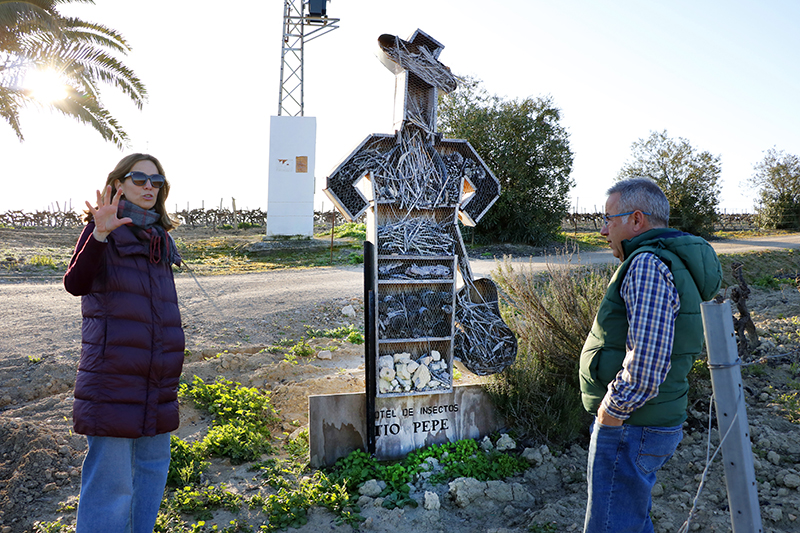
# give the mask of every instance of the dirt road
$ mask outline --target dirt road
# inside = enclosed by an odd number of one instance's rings
[[[712,246],[718,254],[740,253],[750,251],[764,251],[774,249],[800,249],[800,234],[785,235],[751,239],[733,239],[722,241],[712,241]],[[616,263],[617,259],[613,257],[610,250],[593,252],[586,252],[570,255],[529,257],[514,257],[511,261],[514,266],[529,266],[535,271],[540,271],[545,269],[548,263],[570,262],[574,264],[587,264]],[[489,277],[492,270],[496,269],[497,259],[503,258],[493,258],[491,259],[471,259],[471,264],[475,277]]]
[[[187,274],[179,274],[176,280],[182,313],[186,323],[202,323],[220,326],[232,321],[255,321],[262,324],[273,324],[279,315],[283,321],[288,314],[306,314],[320,301],[345,301],[362,296],[363,278],[361,266],[282,270],[259,273],[193,278]],[[0,336],[0,352],[3,357],[69,353],[79,348],[80,330],[80,300],[65,292],[60,281],[46,283],[0,284],[0,304],[3,310],[0,325],[6,334]],[[800,248],[800,234],[754,239],[729,240],[711,243],[718,253],[734,253],[781,248]],[[575,264],[612,263],[617,261],[608,251],[575,254],[571,256],[549,256],[511,259],[514,265],[527,266],[537,271],[545,269],[548,263],[570,261]],[[497,264],[497,259],[471,259],[475,277],[488,277]],[[251,343],[257,341],[249,332]]]
[[[345,301],[362,295],[363,277],[361,267],[340,267],[336,268],[296,269],[251,274],[209,277],[193,278],[187,274],[178,275],[176,282],[184,324],[205,324],[209,327],[226,328],[232,322],[253,322],[270,325],[277,321],[285,322],[287,313],[306,314],[321,301]],[[59,281],[47,283],[0,284],[0,304],[3,310],[0,325],[5,334],[0,335],[0,359],[57,354],[77,355],[80,345],[80,299],[67,293]],[[253,331],[247,333],[253,342],[257,342]]]

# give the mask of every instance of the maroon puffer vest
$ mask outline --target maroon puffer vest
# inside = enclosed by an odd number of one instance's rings
[[[149,242],[140,242],[129,226],[122,226],[108,236],[109,243],[103,258],[104,263],[95,279],[90,293],[82,297],[82,349],[74,393],[73,420],[75,432],[87,435],[135,438],[174,431],[179,425],[177,392],[184,356],[185,341],[171,266],[162,262],[154,264],[150,261]]]

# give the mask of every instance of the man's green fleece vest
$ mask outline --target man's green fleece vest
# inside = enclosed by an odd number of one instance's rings
[[[579,374],[584,407],[592,414],[596,414],[609,385],[621,370],[626,351],[628,324],[625,304],[620,295],[622,282],[633,258],[641,252],[650,252],[658,256],[671,270],[680,299],[680,310],[676,322],[670,369],[656,396],[634,411],[625,423],[638,426],[673,427],[682,424],[686,417],[688,385],[687,376],[696,358],[701,354],[704,340],[699,304],[714,297],[719,290],[722,278],[721,266],[713,249],[704,239],[667,228],[651,229],[629,241],[623,241],[624,261],[613,275],[581,354]]]

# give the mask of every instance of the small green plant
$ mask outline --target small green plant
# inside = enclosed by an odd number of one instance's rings
[[[75,530],[73,526],[62,524],[60,519],[52,522],[35,522],[33,526],[33,533],[61,533],[74,532]]]
[[[786,419],[795,424],[800,424],[800,390],[793,390],[793,391],[780,395],[776,401],[777,405],[781,406],[781,412]],[[795,385],[798,385],[795,381]]]
[[[53,257],[44,255],[34,255],[27,261],[29,265],[36,266],[46,267],[55,269],[58,268],[57,262]]]
[[[347,263],[353,265],[363,264],[364,263],[364,259],[363,254],[356,252],[351,252],[348,257],[347,259]]]
[[[255,223],[247,222],[239,222],[237,226],[239,230],[240,229],[247,229],[261,227],[261,225]]]
[[[270,401],[270,394],[254,388],[249,388],[219,377],[214,384],[207,384],[196,375],[191,384],[181,384],[179,394],[194,401],[195,405],[213,415],[214,420],[205,438],[196,445],[206,455],[215,455],[230,458],[234,464],[254,460],[271,449],[269,442],[271,438],[269,426],[278,422],[279,418]]]
[[[756,364],[747,366],[743,369],[748,376],[757,377],[764,377],[767,373],[765,367],[759,364]]]
[[[348,336],[344,339],[352,344],[357,344],[357,345],[365,343],[364,334],[359,331],[353,331],[348,334]]]
[[[37,356],[29,355],[28,358],[29,363],[34,364],[40,363],[42,359],[40,356]]]
[[[77,510],[78,498],[71,498],[66,501],[60,502],[57,508],[57,511],[63,513],[73,512]]]
[[[189,443],[172,434],[170,440],[170,462],[167,480],[167,485],[175,487],[183,486],[199,482],[202,472],[211,464],[205,460],[206,452],[201,443]]]
[[[314,505],[321,505],[337,515],[337,522],[355,525],[361,520],[346,488],[343,484],[337,483],[320,471],[315,472],[312,476],[303,476],[305,465],[272,459],[253,465],[255,470],[261,470],[262,476],[276,492],[270,495],[256,494],[247,502],[250,509],[260,509],[269,517],[268,524],[261,526],[261,531],[273,531],[290,527],[300,527],[307,523],[307,510]]]
[[[306,430],[301,431],[295,439],[288,439],[284,447],[286,451],[295,463],[307,465],[309,461],[309,453],[310,449],[309,436],[309,432],[307,428]]]
[[[296,356],[305,357],[309,357],[314,355],[315,351],[313,347],[308,344],[302,337],[301,340],[294,345],[290,347],[289,352]]]
[[[342,338],[353,344],[363,344],[364,340],[363,332],[361,331],[355,326],[351,324],[346,326],[341,326],[337,328],[321,330],[312,328],[307,326],[307,334],[312,338],[324,337],[327,338]]]
[[[176,490],[168,500],[168,505],[183,514],[191,514],[197,519],[206,520],[213,517],[211,511],[217,509],[223,509],[234,512],[238,510],[242,500],[241,496],[227,490],[224,484],[217,487],[213,486],[203,487],[193,487],[189,486]]]
[[[783,282],[771,275],[765,274],[753,280],[752,285],[764,289],[779,290]]]

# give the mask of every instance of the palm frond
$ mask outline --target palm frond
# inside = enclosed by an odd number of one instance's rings
[[[118,148],[123,149],[129,143],[129,138],[119,123],[97,100],[77,91],[69,91],[67,98],[50,103],[50,107],[66,116],[76,119],[80,122],[89,125],[101,134],[103,139],[114,143]]]
[[[0,114],[22,141],[19,113],[20,107],[41,105],[20,85],[25,73],[29,69],[52,69],[60,74],[68,87],[68,96],[64,100],[48,104],[51,108],[91,126],[99,132],[103,138],[122,148],[129,139],[119,123],[103,105],[100,96],[100,87],[105,83],[123,92],[140,110],[147,98],[146,87],[136,74],[119,59],[119,55],[126,55],[130,50],[128,43],[120,33],[106,26],[72,17],[62,17],[57,10],[58,6],[76,2],[93,4],[93,0],[40,0],[22,1],[0,0]]]

